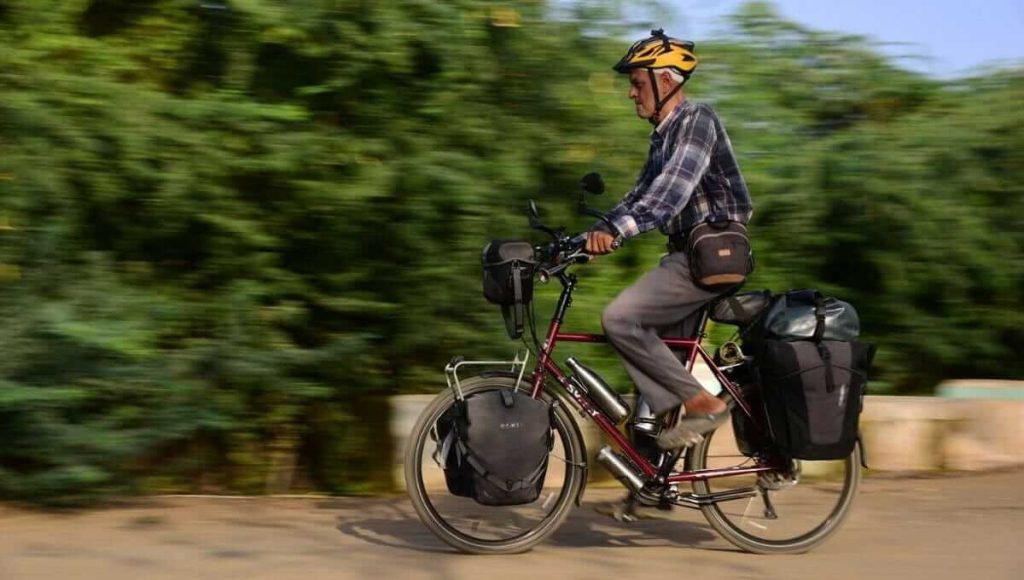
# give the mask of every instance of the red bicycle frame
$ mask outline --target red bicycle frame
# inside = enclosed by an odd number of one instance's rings
[[[532,374],[532,397],[537,398],[543,388],[545,376],[549,376],[560,384],[580,407],[615,443],[647,479],[659,477],[659,469],[635,448],[608,417],[569,378],[552,359],[551,355],[559,341],[587,343],[607,343],[607,336],[598,334],[560,332],[566,312],[571,305],[572,295],[576,285],[576,275],[559,274],[563,288],[555,313],[550,323],[545,340],[538,355],[538,362]],[[687,350],[687,368],[692,371],[698,356],[705,362],[721,385],[730,393],[743,413],[752,418],[759,428],[764,428],[752,415],[751,408],[739,389],[727,378],[700,344],[707,320],[706,310],[701,316],[696,338],[671,337],[661,338],[671,348]],[[672,484],[722,477],[773,471],[781,467],[770,463],[759,462],[754,466],[688,471],[668,474],[663,483]]]

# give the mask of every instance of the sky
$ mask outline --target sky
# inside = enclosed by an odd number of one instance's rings
[[[774,0],[783,17],[813,29],[863,35],[878,41],[880,52],[899,58],[900,64],[906,68],[942,78],[963,76],[986,64],[1024,63],[1024,0],[850,0]],[[665,28],[670,35],[694,40],[699,48],[701,39],[721,36],[725,27],[724,18],[742,4],[743,0],[663,0],[674,12],[674,22],[666,23]]]

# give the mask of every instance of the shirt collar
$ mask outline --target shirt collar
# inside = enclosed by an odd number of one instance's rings
[[[682,112],[692,106],[689,99],[684,99],[681,103],[677,105],[667,117],[662,120],[652,132],[652,138],[655,134],[660,138],[664,138],[665,135],[669,127],[681,116]]]

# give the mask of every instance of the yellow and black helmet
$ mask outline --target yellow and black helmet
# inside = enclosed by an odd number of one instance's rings
[[[668,68],[676,71],[688,79],[699,63],[693,52],[695,46],[693,42],[676,39],[667,36],[662,29],[652,30],[650,37],[635,42],[617,64],[613,67],[616,72],[627,73],[637,68],[658,69]]]

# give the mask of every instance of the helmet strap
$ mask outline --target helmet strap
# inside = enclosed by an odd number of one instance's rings
[[[647,68],[655,102],[655,111],[649,121],[652,125],[656,125],[660,123],[660,113],[666,102],[672,98],[683,86],[688,79],[688,76],[684,76],[684,80],[667,93],[663,98],[659,98],[659,93],[656,73],[654,68]],[[659,120],[655,121],[655,117],[659,117]]]

